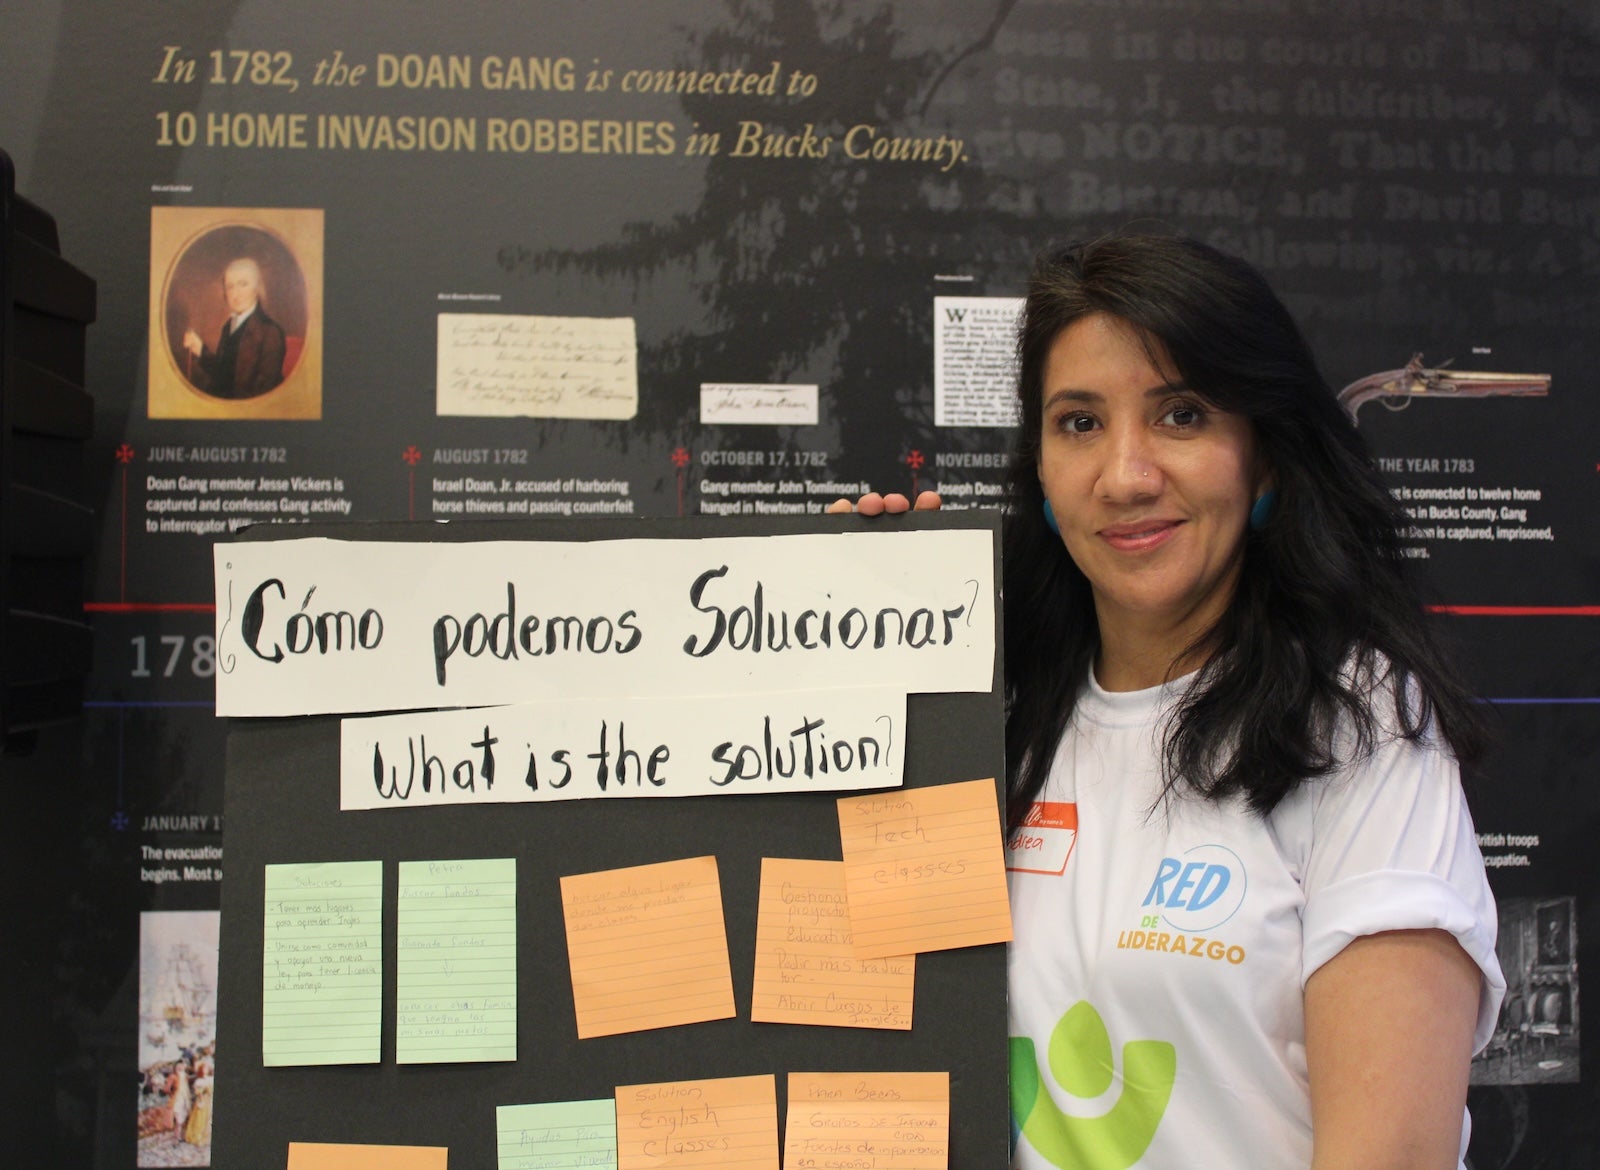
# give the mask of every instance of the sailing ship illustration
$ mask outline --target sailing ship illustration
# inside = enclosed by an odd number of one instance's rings
[[[152,1010],[146,1017],[146,1039],[155,1047],[171,1044],[198,1043],[210,1039],[215,1011],[214,997],[215,989],[197,952],[188,943],[176,943],[168,948],[167,960],[151,996]]]

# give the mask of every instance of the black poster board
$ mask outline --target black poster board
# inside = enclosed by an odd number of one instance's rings
[[[781,1136],[786,1073],[809,1071],[948,1071],[951,1076],[951,1167],[1000,1170],[1007,1163],[1009,1128],[1004,947],[998,944],[917,956],[914,1026],[909,1032],[753,1023],[749,1019],[761,857],[840,858],[835,793],[792,793],[343,812],[339,811],[339,719],[322,717],[234,720],[228,737],[224,798],[228,878],[222,900],[217,1037],[228,1071],[218,1094],[212,1164],[225,1170],[282,1170],[292,1141],[448,1146],[452,1168],[494,1168],[496,1105],[608,1097],[618,1084],[776,1073]],[[706,855],[718,858],[737,1012],[734,1019],[585,1040],[577,1039],[558,881],[560,875]],[[490,856],[518,859],[518,1060],[494,1064],[399,1065],[394,1061],[397,862]],[[384,1037],[381,1063],[330,1067],[262,1067],[263,867],[268,864],[372,859],[384,861]],[[407,541],[678,539],[907,528],[983,528],[993,533],[995,583],[999,581],[999,514],[969,511],[870,520],[834,517],[501,522],[442,526],[407,524],[265,526],[249,530],[243,539],[327,538]],[[994,776],[1004,775],[998,603],[995,672],[989,693],[912,695],[908,697],[905,785],[924,786]]]

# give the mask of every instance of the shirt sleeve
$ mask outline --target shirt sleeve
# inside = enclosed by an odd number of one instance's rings
[[[1474,1050],[1481,1050],[1492,1035],[1506,983],[1496,954],[1497,913],[1454,759],[1433,744],[1395,738],[1381,742],[1372,754],[1324,783],[1309,785],[1309,843],[1302,879],[1304,895],[1302,982],[1357,937],[1390,930],[1441,929],[1452,934],[1482,972]]]

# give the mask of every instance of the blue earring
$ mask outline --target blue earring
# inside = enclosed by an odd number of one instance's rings
[[[1055,536],[1060,536],[1060,529],[1049,499],[1044,499],[1042,508],[1045,525]]]
[[[1263,528],[1270,518],[1276,504],[1276,490],[1268,489],[1256,499],[1249,513],[1249,527],[1253,530],[1259,530]]]

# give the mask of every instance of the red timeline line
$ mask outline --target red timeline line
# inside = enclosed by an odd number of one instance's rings
[[[139,603],[120,601],[122,602],[86,602],[83,606],[84,611],[90,613],[149,613],[160,612],[183,613],[214,613],[216,608],[215,603]]]
[[[1568,606],[1499,606],[1477,605],[1431,605],[1427,607],[1428,612],[1464,616],[1600,616],[1600,605]]]

